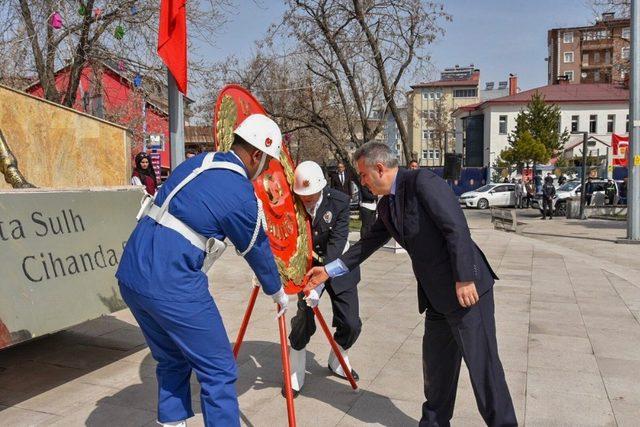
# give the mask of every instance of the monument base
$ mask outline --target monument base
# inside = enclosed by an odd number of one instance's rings
[[[383,249],[386,251],[391,252],[395,254],[406,253],[406,251],[396,240],[392,238],[384,245]]]

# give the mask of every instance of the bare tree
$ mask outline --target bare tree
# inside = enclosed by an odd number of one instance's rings
[[[442,32],[438,22],[449,18],[440,4],[414,0],[285,0],[288,6],[282,22],[271,29],[267,38],[258,45],[252,58],[244,64],[231,57],[222,62],[224,82],[239,82],[250,88],[264,103],[271,114],[278,118],[284,128],[292,132],[311,134],[327,142],[326,146],[341,160],[349,163],[349,150],[375,138],[382,130],[386,113],[390,111],[398,124],[407,160],[411,157],[406,125],[400,117],[399,101],[404,101],[403,80],[417,70],[427,69],[424,47]]]
[[[433,131],[433,140],[440,153],[440,165],[443,165],[444,157],[449,148],[450,137],[453,135],[454,129],[452,114],[454,109],[449,107],[448,106],[444,96],[436,100],[434,105],[433,116],[429,117],[430,125]],[[453,140],[451,143],[456,144]]]
[[[307,52],[306,68],[312,84],[329,84],[335,95],[330,99],[337,102],[346,123],[346,133],[355,147],[374,138],[381,131],[384,121],[372,120],[375,112],[383,117],[389,109],[395,119],[402,139],[405,158],[411,158],[408,133],[397,104],[402,92],[399,88],[411,66],[421,66],[427,58],[421,50],[443,32],[438,21],[450,18],[440,4],[415,0],[287,0],[288,6],[282,25],[278,26],[272,34],[284,31],[289,38],[298,41],[299,50]],[[329,131],[317,115],[312,115],[313,121],[306,116],[296,115],[287,117],[320,128],[336,137],[341,138],[343,132]]]
[[[76,99],[82,70],[88,65],[105,61],[124,61],[128,67],[136,72],[164,80],[164,69],[156,53],[159,4],[158,0],[112,0],[108,2],[98,2],[91,0],[6,0],[0,3],[0,24],[5,32],[1,36],[3,59],[3,72],[0,76],[4,82],[15,84],[24,83],[25,75],[41,84],[46,99],[72,107]],[[190,33],[193,37],[207,38],[212,36],[223,21],[227,1],[200,0],[188,2],[188,14]],[[64,66],[68,67],[69,78],[60,84],[55,78],[55,72]],[[191,57],[190,68],[192,76],[203,69],[204,62]],[[53,16],[61,17],[62,25],[58,29],[51,22]]]

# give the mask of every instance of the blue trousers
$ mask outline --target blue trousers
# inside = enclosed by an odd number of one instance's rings
[[[239,411],[235,383],[237,378],[236,365],[228,338],[220,315],[212,298],[196,302],[180,302],[156,300],[139,294],[120,283],[121,295],[131,310],[141,328],[153,356],[157,363],[156,373],[158,384],[158,421],[162,423],[184,420],[194,415],[191,405],[190,378],[193,369],[201,386],[201,405],[205,426],[239,426]]]

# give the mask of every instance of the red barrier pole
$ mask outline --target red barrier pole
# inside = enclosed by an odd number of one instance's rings
[[[250,319],[253,310],[256,302],[259,291],[259,286],[254,285],[250,298],[248,306],[246,311],[236,340],[234,346],[233,350],[234,358],[237,359],[238,354]]]
[[[358,387],[356,382],[352,375],[351,370],[347,365],[332,335],[330,330],[327,325],[318,307],[317,306],[313,308],[314,313],[322,328],[325,334],[334,353],[337,357],[341,366],[347,377],[354,391],[358,391]]]
[[[289,359],[288,346],[286,327],[286,320],[284,315],[281,315],[278,319],[280,338],[282,362],[284,374],[284,382],[286,402],[287,406],[288,422],[290,427],[296,427],[296,421],[294,403],[291,382],[291,375]],[[281,307],[277,304],[277,312],[280,312]]]

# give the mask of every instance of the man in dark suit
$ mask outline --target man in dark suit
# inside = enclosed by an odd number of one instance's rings
[[[338,169],[336,173],[331,177],[331,188],[339,190],[345,194],[351,199],[353,190],[352,185],[352,180],[351,176],[346,169],[344,163],[340,162],[338,165]]]
[[[298,302],[298,311],[291,321],[291,331],[289,338],[291,346],[290,359],[293,394],[297,396],[304,383],[306,358],[306,346],[316,330],[313,308],[317,305],[324,289],[329,295],[333,311],[333,325],[336,329],[334,338],[346,363],[350,367],[348,352],[359,336],[362,324],[359,315],[359,305],[357,287],[360,277],[359,267],[355,267],[347,274],[327,281],[309,292],[307,296],[300,292]],[[311,219],[313,239],[314,265],[323,265],[336,259],[348,248],[349,220],[349,198],[340,191],[326,188],[327,183],[321,168],[316,162],[306,161],[299,164],[295,171],[294,192],[298,195]],[[335,374],[343,378],[347,377],[332,350],[328,359],[328,368]],[[351,368],[353,378],[358,379],[357,373]]]
[[[378,205],[378,219],[368,234],[335,261],[322,267],[315,267],[308,272],[309,288],[356,267],[392,237],[406,249],[411,259],[418,286],[419,312],[426,312],[423,345],[423,360],[426,400],[423,405],[420,426],[448,426],[453,412],[462,357],[468,368],[478,407],[485,422],[491,426],[512,426],[518,424],[498,353],[495,328],[493,290],[495,275],[482,252],[473,242],[464,216],[456,198],[446,182],[428,170],[399,170],[396,158],[385,144],[373,142],[364,145],[354,154],[362,182],[375,194],[383,196]]]

